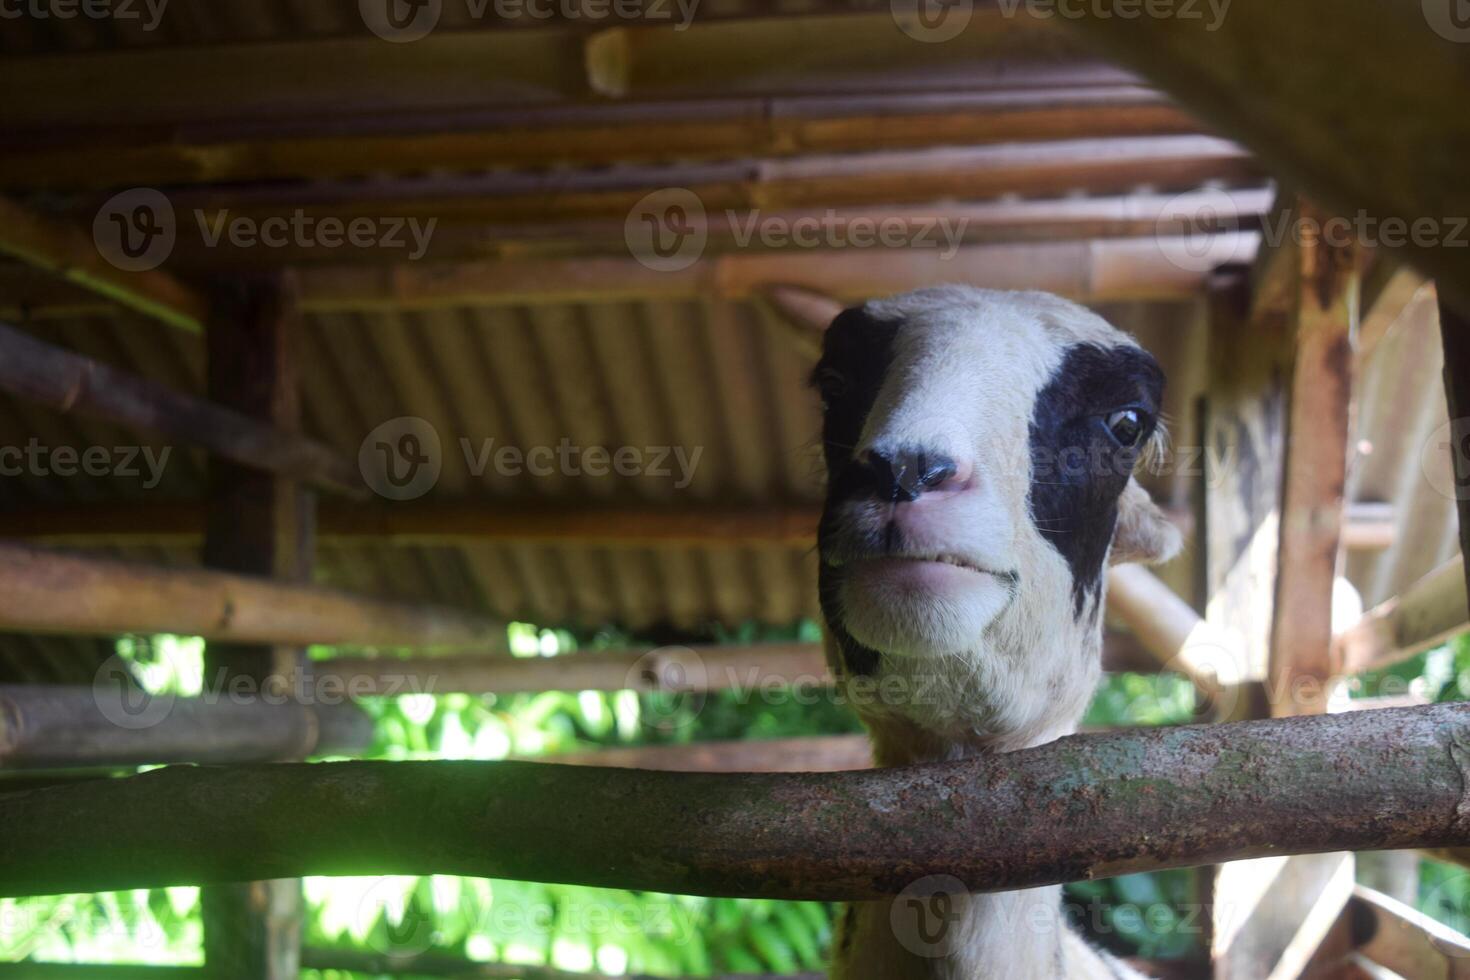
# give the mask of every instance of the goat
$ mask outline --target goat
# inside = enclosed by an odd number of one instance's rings
[[[1164,377],[1154,358],[1129,337],[1081,306],[1049,294],[939,286],[841,312],[827,331],[813,381],[823,402],[823,449],[829,485],[819,531],[819,592],[828,662],[869,730],[876,764],[890,766],[955,759],[1040,745],[1075,731],[1100,678],[1105,567],[1111,561],[1163,561],[1179,550],[1180,536],[1132,476],[1137,460],[1157,436]],[[1126,967],[1089,946],[1064,923],[1059,886],[1003,893],[949,896],[945,936],[902,928],[906,906],[896,901],[849,905],[834,941],[833,980],[1026,980],[1136,977]]]

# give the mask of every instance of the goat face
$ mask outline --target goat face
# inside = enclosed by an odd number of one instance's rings
[[[927,729],[970,734],[1038,736],[1060,717],[1074,725],[1096,683],[1104,568],[1110,555],[1146,561],[1172,555],[1179,538],[1130,475],[1139,454],[1155,434],[1164,378],[1154,359],[1128,337],[1085,309],[1055,296],[946,287],[867,304],[839,315],[828,331],[814,381],[822,393],[828,493],[819,535],[821,600],[835,669],[843,677],[895,675],[939,681],[926,701],[912,688],[910,703],[882,705]]]

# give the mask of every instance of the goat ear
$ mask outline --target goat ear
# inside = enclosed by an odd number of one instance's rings
[[[1118,515],[1109,560],[1111,564],[1130,562],[1153,564],[1165,562],[1176,555],[1182,546],[1182,534],[1152,500],[1146,490],[1131,476],[1118,502]]]

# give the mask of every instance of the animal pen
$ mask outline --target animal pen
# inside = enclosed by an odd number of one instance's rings
[[[939,874],[980,892],[1192,867],[1199,945],[1184,961],[1134,963],[1157,976],[1470,977],[1470,940],[1412,908],[1419,850],[1459,862],[1470,849],[1470,710],[1410,686],[1351,697],[1339,680],[1378,673],[1470,629],[1462,543],[1470,532],[1470,247],[1469,31],[1450,2],[1236,0],[1234,5],[795,0],[527,4],[173,0],[165,5],[29,3],[0,19],[0,761],[0,896],[201,886],[203,966],[39,962],[22,949],[0,977],[470,976],[567,980],[564,968],[481,962],[422,943],[330,950],[302,936],[305,876],[461,875],[707,896],[824,901],[883,899]],[[822,646],[805,632],[771,633],[819,616],[814,542],[822,497],[810,376],[827,325],[845,304],[944,282],[1054,292],[1086,304],[1137,338],[1166,368],[1173,449],[1139,478],[1187,536],[1184,555],[1154,572],[1122,564],[1109,573],[1105,671],[1187,679],[1201,724],[1093,730],[1027,751],[935,765],[872,770],[858,734],[637,745],[531,761],[358,761],[375,743],[369,703],[409,691],[479,696],[567,690],[707,697],[827,684]],[[151,694],[119,637],[203,637],[204,688]],[[539,657],[511,650],[509,622],[634,636],[633,645]]]

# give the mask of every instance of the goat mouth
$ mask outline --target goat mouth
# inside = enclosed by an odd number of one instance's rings
[[[1002,571],[979,564],[962,556],[946,553],[933,554],[876,554],[859,558],[856,563],[871,563],[886,562],[917,565],[928,564],[939,564],[951,566],[972,573],[991,576],[1013,588],[1018,577],[1014,571]],[[830,564],[840,566],[847,563],[834,559]]]

